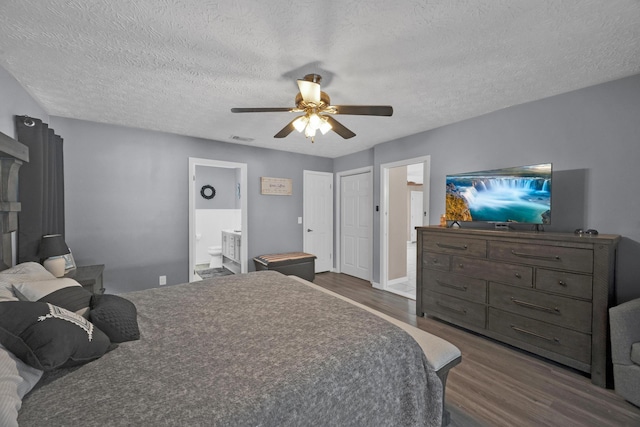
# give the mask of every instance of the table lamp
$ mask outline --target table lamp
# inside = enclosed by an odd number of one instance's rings
[[[52,235],[44,235],[41,240],[39,254],[40,258],[44,259],[43,266],[56,277],[62,277],[65,272],[65,265],[66,263],[64,255],[71,253],[61,234],[54,234]]]

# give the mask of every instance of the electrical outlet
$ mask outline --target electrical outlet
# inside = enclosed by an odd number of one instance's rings
[[[166,276],[162,275],[164,276],[159,276],[159,284],[160,286],[165,285],[166,285],[167,281],[166,283]]]
[[[302,217],[298,217],[298,224],[302,224]]]

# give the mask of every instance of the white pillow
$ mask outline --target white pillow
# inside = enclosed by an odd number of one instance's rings
[[[18,300],[47,302],[74,312],[88,319],[90,307],[91,293],[83,288],[78,282],[70,278],[55,278],[51,280],[43,280],[17,283],[13,285],[13,291]]]
[[[13,289],[13,285],[10,283],[2,281],[0,281],[0,302],[7,301],[17,301],[18,299],[14,294]]]
[[[34,262],[25,262],[27,263],[22,263],[8,269],[0,271],[0,281],[13,284],[23,282],[37,281],[55,279],[56,277],[44,268],[41,264]]]
[[[5,301],[14,301],[18,300],[13,291],[12,286],[17,283],[55,279],[55,277],[40,264],[33,262],[26,262],[0,272],[0,302]]]
[[[13,287],[18,291],[29,301],[38,301],[43,297],[57,290],[73,286],[82,287],[78,282],[70,278],[59,278],[54,280],[28,281],[14,284]]]
[[[10,427],[18,426],[17,419],[19,411],[21,407],[23,398],[36,384],[40,379],[44,371],[42,371],[27,365],[16,357],[10,352],[0,345],[0,425]]]

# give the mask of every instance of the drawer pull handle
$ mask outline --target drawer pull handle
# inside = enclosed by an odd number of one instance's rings
[[[516,298],[510,297],[511,301],[515,304],[525,307],[534,309],[547,312],[558,314],[560,313],[560,311],[557,307],[553,308],[547,307],[542,306],[519,300],[515,299]]]
[[[566,282],[562,281],[564,280],[560,280],[559,279],[558,284],[565,287],[567,286]]]
[[[532,332],[515,326],[514,325],[510,325],[511,328],[516,331],[522,333],[529,335],[546,340],[551,342],[560,343],[559,339],[555,337],[551,338]]]
[[[511,253],[515,256],[526,258],[536,259],[540,260],[559,261],[560,261],[560,256],[555,255],[553,256],[547,256],[535,255],[524,253],[516,252],[515,250],[511,250]]]
[[[453,245],[443,244],[439,242],[436,242],[436,246],[437,246],[440,248],[458,250],[467,250],[468,248],[468,246],[467,245],[457,246]]]
[[[521,274],[516,272],[515,275],[515,277],[520,279],[522,277]]]
[[[466,315],[467,312],[466,309],[461,309],[452,307],[444,304],[439,301],[437,301],[437,305],[445,309],[456,312],[461,314]]]
[[[459,286],[436,280],[436,281],[440,286],[445,287],[446,287],[458,290],[465,292],[467,291],[467,286]]]
[[[433,258],[432,261],[435,265],[436,264],[438,263],[438,259],[437,258]]]

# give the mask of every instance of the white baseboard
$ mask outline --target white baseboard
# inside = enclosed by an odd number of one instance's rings
[[[408,282],[408,277],[406,276],[404,277],[399,278],[391,280],[390,279],[387,283],[387,286],[392,286],[396,284],[404,283]]]
[[[373,288],[381,290],[385,290],[384,289],[380,283],[375,282],[371,282]]]

